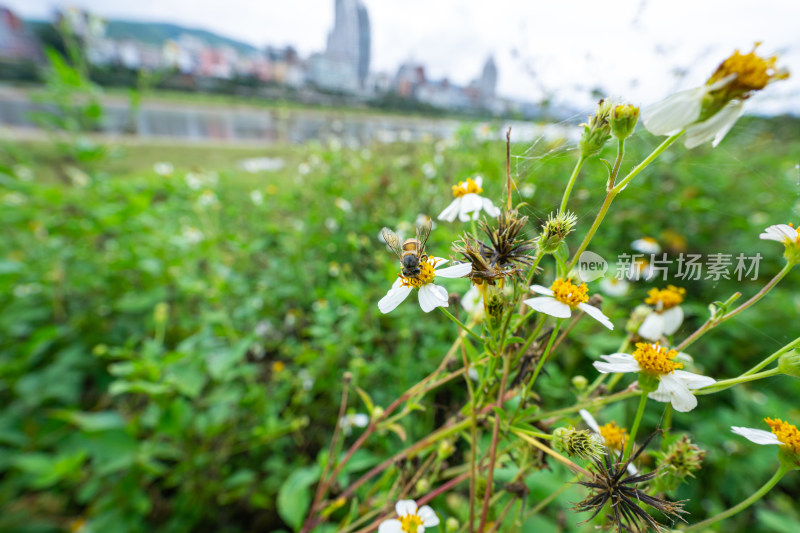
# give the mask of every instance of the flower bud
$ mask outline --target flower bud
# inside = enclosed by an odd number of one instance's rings
[[[384,412],[383,408],[379,406],[375,406],[372,410],[371,415],[372,421],[376,421],[380,420],[383,416]]]
[[[440,442],[437,451],[438,459],[443,460],[447,458],[454,453],[455,449],[454,444],[450,441],[445,439]]]
[[[577,457],[583,459],[597,459],[601,457],[604,452],[603,442],[599,436],[587,430],[577,430],[572,427],[566,428],[561,427],[556,429],[553,434],[553,447],[558,451],[572,457]]]
[[[577,223],[577,216],[568,211],[549,215],[547,220],[542,226],[542,230],[537,243],[539,250],[543,253],[553,254],[558,250],[568,234],[573,231]]]
[[[573,386],[579,391],[583,391],[587,387],[588,383],[588,379],[581,375],[575,375],[571,381]]]
[[[422,479],[418,480],[415,486],[416,492],[419,494],[424,494],[430,491],[431,486],[429,481],[423,477]]]
[[[156,323],[162,323],[166,322],[168,316],[169,308],[168,304],[161,302],[156,305],[154,311],[154,319]]]
[[[778,361],[778,369],[785,374],[793,377],[800,378],[800,352],[796,349],[783,354]]]
[[[602,99],[598,103],[594,116],[590,116],[588,124],[583,124],[584,128],[584,132],[579,142],[579,146],[582,157],[586,158],[598,155],[611,137],[611,127],[609,122],[612,106],[610,100],[606,99]]]
[[[660,452],[656,458],[661,473],[654,482],[656,492],[672,492],[688,477],[693,477],[693,473],[701,468],[701,464],[706,455],[706,451],[699,448],[687,436],[683,437],[669,446],[666,452]]]
[[[460,524],[458,520],[454,517],[449,517],[445,523],[445,531],[448,533],[453,533],[457,532],[460,528]]]
[[[632,135],[639,118],[640,110],[638,107],[626,103],[613,106],[611,111],[610,122],[612,135],[619,140],[623,140]]]

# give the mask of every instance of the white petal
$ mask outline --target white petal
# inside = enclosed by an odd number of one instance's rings
[[[600,433],[600,429],[598,424],[592,415],[584,409],[579,410],[579,414],[589,428],[593,431],[598,434]]]
[[[417,508],[418,508],[416,502],[413,500],[401,500],[396,503],[395,509],[398,516],[402,517],[408,515],[416,514]]]
[[[445,288],[431,283],[421,286],[419,292],[419,303],[422,310],[427,313],[438,307],[448,307],[448,294]]]
[[[617,373],[638,372],[641,370],[638,363],[632,355],[621,353],[617,353],[613,354],[600,356],[605,362],[596,362],[592,364],[596,369],[602,373]]]
[[[425,505],[419,509],[418,515],[423,521],[423,525],[426,527],[432,527],[438,525],[440,521],[438,517],[430,506]]]
[[[449,262],[449,260],[445,258],[435,257],[433,257],[434,261],[436,265],[435,268],[438,268],[445,264]]]
[[[712,385],[717,381],[710,377],[701,375],[686,371],[680,370],[675,370],[673,373],[674,376],[682,381],[688,389],[695,390]]]
[[[389,519],[391,520],[386,520],[381,523],[378,529],[378,533],[403,533],[402,524],[399,520],[393,519]]]
[[[379,310],[383,313],[386,314],[393,310],[408,297],[412,289],[410,286],[400,286],[391,288],[388,292],[378,303]]]
[[[460,206],[461,200],[461,196],[453,200],[438,216],[438,220],[443,220],[449,222],[453,222],[459,213]]]
[[[461,197],[461,203],[459,211],[459,221],[466,222],[477,218],[482,205],[482,199],[478,194],[470,193]],[[469,215],[474,212],[474,215]]]
[[[480,175],[474,177],[473,180],[477,186],[477,188],[482,188],[483,181],[483,177]]]
[[[357,413],[352,416],[352,424],[353,426],[362,428],[367,426],[370,421],[369,415],[362,413]]]
[[[446,268],[439,270],[435,271],[437,277],[450,278],[460,278],[468,275],[472,270],[472,263],[462,263],[460,264],[456,264]]]
[[[676,332],[682,323],[684,316],[684,314],[680,306],[676,306],[661,313],[664,334],[670,335]]]
[[[585,303],[580,303],[577,307],[585,312],[590,316],[602,324],[609,329],[612,330],[614,329],[613,323],[610,320],[601,310],[596,307],[589,305]]]
[[[736,101],[732,101],[710,118],[700,123],[693,124],[686,129],[686,133],[684,141],[685,148],[692,148],[709,141],[713,140],[713,145],[716,146],[731,128],[741,115],[743,110],[743,103]]]
[[[786,224],[780,224],[771,226],[765,229],[765,233],[760,234],[761,239],[777,241],[783,243],[787,241],[794,242],[798,237],[800,235],[796,229]]]
[[[548,296],[553,296],[554,294],[552,290],[543,286],[537,284],[530,287],[530,290],[536,293],[541,294]]]
[[[655,341],[659,340],[662,336],[664,332],[664,325],[662,315],[656,312],[653,312],[645,318],[638,331],[638,335],[648,340]]]
[[[694,122],[699,117],[703,97],[706,89],[701,87],[676,93],[657,103],[644,107],[641,114],[644,125],[649,132],[655,135],[670,135],[678,132]]]
[[[546,296],[524,300],[524,303],[537,311],[559,318],[569,318],[571,315],[571,309],[568,305],[561,302],[552,297]]]
[[[774,444],[778,445],[782,445],[782,443],[774,433],[758,429],[731,426],[731,429],[733,433],[740,435],[757,444],[766,445]]]
[[[501,210],[493,204],[488,198],[482,198],[483,204],[483,209],[489,216],[494,217],[499,217]]]
[[[697,406],[697,399],[689,390],[683,381],[679,379],[673,374],[666,374],[661,376],[659,386],[656,391],[647,395],[652,398],[662,402],[667,397],[675,410],[679,412],[689,412]]]

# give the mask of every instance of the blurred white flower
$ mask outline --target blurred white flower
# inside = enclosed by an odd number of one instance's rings
[[[453,196],[456,198],[438,215],[438,219],[453,222],[457,216],[461,222],[465,222],[478,219],[481,210],[484,210],[490,217],[497,217],[500,213],[500,209],[494,206],[492,202],[488,198],[484,198],[479,195],[483,191],[482,186],[482,176],[476,176],[475,179],[469,178],[465,181],[458,182],[458,185],[452,186]]]
[[[238,162],[238,167],[249,173],[253,173],[271,171],[276,171],[282,169],[285,165],[285,161],[281,158],[260,157],[256,158],[251,158],[242,160]]]
[[[311,171],[310,167],[308,163],[303,162],[298,165],[298,173],[302,176],[308,175],[307,174]]]
[[[370,421],[368,414],[358,413],[355,414],[347,414],[340,418],[338,422],[339,427],[342,429],[345,435],[350,435],[354,427],[362,428],[367,426]]]
[[[185,175],[184,180],[187,186],[192,190],[197,190],[204,186],[204,181],[203,177],[199,174],[193,172],[189,172]]]
[[[215,207],[219,205],[219,201],[216,195],[212,190],[206,189],[200,195],[197,200],[197,206],[201,208],[206,208]]]
[[[341,210],[345,212],[352,212],[352,206],[349,201],[343,198],[339,197],[334,200],[334,205]]]
[[[166,162],[156,162],[153,167],[154,172],[158,175],[166,178],[171,176],[174,171],[174,167],[172,163]]]
[[[605,277],[600,281],[599,286],[600,290],[608,296],[617,297],[624,296],[629,291],[630,283],[623,279],[618,279],[611,277]]]
[[[654,288],[649,291],[645,303],[654,307],[654,311],[645,318],[638,330],[638,335],[648,340],[658,341],[665,335],[671,335],[676,332],[682,323],[684,316],[681,306],[686,290],[669,284],[665,289]]]
[[[464,310],[471,314],[476,313],[483,314],[483,307],[482,296],[477,286],[473,284],[468,291],[463,296],[461,300],[461,304]]]
[[[263,193],[259,190],[253,190],[250,194],[250,198],[254,205],[262,205],[264,200]]]
[[[652,237],[647,236],[635,240],[631,243],[631,247],[636,251],[647,254],[656,254],[660,252],[661,248],[658,242]]]
[[[431,179],[435,177],[437,173],[436,168],[432,163],[428,162],[422,165],[421,170],[423,174],[426,178]]]
[[[26,203],[27,199],[24,195],[18,192],[10,192],[3,195],[2,200],[4,205],[11,207],[19,206]]]
[[[200,230],[195,227],[184,227],[182,231],[182,235],[185,241],[189,243],[194,244],[201,242],[204,238],[204,234]]]

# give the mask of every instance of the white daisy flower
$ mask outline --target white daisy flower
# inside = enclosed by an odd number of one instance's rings
[[[472,220],[477,220],[482,208],[490,217],[497,217],[500,213],[500,209],[494,206],[490,199],[484,198],[478,195],[483,192],[482,185],[482,176],[476,176],[474,180],[468,177],[466,181],[462,181],[452,187],[453,195],[455,198],[452,203],[439,214],[438,219],[453,222],[457,216],[461,222],[466,222]]]
[[[645,318],[638,330],[638,335],[648,340],[658,341],[665,335],[672,335],[682,324],[684,314],[679,304],[682,303],[686,290],[670,285],[664,289],[653,288],[649,291],[645,303],[654,306],[654,311]]]
[[[533,285],[529,289],[544,296],[523,300],[525,304],[537,311],[559,318],[569,318],[573,309],[580,309],[612,331],[613,325],[609,318],[604,315],[601,310],[586,303],[589,298],[587,284],[575,285],[570,281],[559,278],[554,281],[552,287],[549,289],[540,285]]]
[[[652,237],[647,236],[634,240],[631,244],[631,248],[639,252],[647,254],[656,254],[660,252],[661,248],[658,242]]]
[[[589,428],[602,439],[604,444],[613,451],[618,452],[622,450],[625,445],[627,440],[626,429],[617,425],[612,421],[602,426],[599,425],[594,417],[586,409],[580,409],[579,414]],[[629,463],[627,469],[632,474],[636,474],[639,470],[631,463]]]
[[[716,147],[743,112],[744,101],[756,91],[761,90],[773,81],[788,78],[789,74],[786,70],[774,67],[778,57],[762,58],[755,54],[755,47],[751,53],[741,54],[738,50],[721,64],[704,86],[674,94],[659,102],[646,107],[642,111],[642,119],[648,131],[656,135],[672,135],[686,129],[684,144],[689,149],[711,140]]]
[[[800,228],[796,229],[790,224],[780,224],[767,227],[761,235],[760,233],[760,239],[765,240],[771,240],[779,242],[787,246],[793,245],[799,247],[800,247]]]
[[[609,296],[616,297],[624,296],[629,291],[630,283],[624,279],[608,278],[604,278],[599,282],[599,287],[602,292]]]
[[[356,413],[354,414],[347,414],[340,418],[338,422],[339,427],[342,429],[345,435],[350,435],[353,427],[361,428],[366,427],[370,421],[369,415],[362,413]]]
[[[712,378],[681,370],[683,364],[672,360],[679,355],[675,350],[670,350],[657,344],[643,343],[637,343],[633,354],[619,353],[601,356],[604,362],[596,362],[592,365],[601,373],[643,373],[658,380],[658,385],[655,391],[649,393],[648,397],[661,402],[670,402],[675,410],[681,412],[688,412],[696,407],[697,401],[692,391],[708,386],[717,381]]]
[[[778,419],[764,418],[765,422],[771,427],[772,431],[768,432],[763,430],[743,427],[732,426],[731,431],[737,434],[743,436],[754,443],[762,445],[775,445],[784,446],[794,453],[800,455],[800,432],[796,426]]]
[[[439,524],[439,519],[431,507],[426,505],[418,509],[415,500],[401,500],[396,503],[395,510],[399,518],[386,520],[381,523],[378,529],[378,533],[423,533],[426,527],[433,527]]]
[[[171,163],[167,162],[158,162],[154,164],[153,169],[155,173],[162,177],[170,177],[174,171],[174,167]]]
[[[438,307],[448,307],[448,293],[446,289],[433,283],[434,278],[438,276],[445,278],[460,278],[469,274],[472,270],[472,263],[461,263],[439,270],[435,270],[449,261],[445,259],[429,256],[427,261],[420,263],[421,274],[414,278],[406,278],[399,274],[391,289],[378,303],[379,310],[385,314],[393,310],[408,297],[413,288],[417,288],[419,293],[419,303],[422,310],[427,313]]]

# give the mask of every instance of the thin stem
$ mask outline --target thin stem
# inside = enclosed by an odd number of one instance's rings
[[[614,191],[619,192],[637,175],[648,166],[662,153],[685,133],[684,130],[669,137],[665,140],[646,158],[629,172],[627,176],[620,181],[614,188]]]
[[[506,138],[506,177],[507,181],[506,185],[507,191],[507,209],[510,211],[512,208],[511,176],[510,167],[510,141],[511,127],[509,127],[507,131]]]
[[[615,163],[609,176],[609,179],[607,185],[607,191],[613,188],[624,157],[625,149],[625,139],[619,139],[618,144],[618,148]]]
[[[758,490],[746,499],[737,505],[717,515],[688,527],[682,531],[686,532],[702,530],[714,523],[723,520],[740,512],[748,507],[757,501],[773,488],[790,469],[782,465],[774,475]]]
[[[474,532],[474,508],[476,488],[477,472],[477,420],[474,388],[467,371],[465,374],[465,379],[468,391],[470,411],[470,472],[469,495],[470,500],[469,509],[470,516],[469,523],[470,533]],[[469,362],[467,357],[465,348],[462,343],[462,357],[465,369],[469,367]]]
[[[569,179],[568,183],[564,192],[559,210],[560,214],[561,213],[565,212],[570,195],[575,182],[585,162],[586,158],[585,156],[581,155],[578,160]]]
[[[625,390],[610,396],[582,401],[568,407],[546,412],[537,414],[525,420],[531,422],[557,417],[579,411],[581,409],[592,409],[604,405],[636,396],[639,392],[631,390]]]
[[[585,251],[603,220],[609,209],[613,200],[617,193],[614,188],[610,191],[608,191],[605,199],[589,231],[586,235],[583,241],[574,255],[567,269],[568,272],[575,266],[581,254]]]
[[[754,374],[747,374],[734,378],[717,382],[709,386],[699,390],[695,391],[695,395],[702,395],[711,394],[725,390],[738,384],[757,380],[777,375],[782,373],[778,367],[772,369]]]
[[[732,311],[718,318],[709,318],[702,326],[675,348],[677,351],[681,351],[693,343],[708,331],[745,310],[756,303],[762,298],[792,269],[793,265],[787,262],[783,269],[766,284],[761,290],[748,300]]]
[[[529,436],[522,432],[514,431],[514,434],[546,453],[569,468],[573,473],[580,474],[588,477],[592,474],[582,467],[581,467],[562,455],[556,452],[549,447],[541,443],[534,438]]]
[[[751,375],[759,371],[781,357],[785,353],[800,345],[800,337],[796,339],[779,350],[766,358],[760,363],[756,365],[752,368],[743,374],[743,376]]]
[[[545,350],[538,363],[533,375],[526,386],[520,402],[524,401],[525,398],[535,382],[550,352],[558,333],[562,320],[560,318],[556,323]]]
[[[451,319],[454,322],[465,332],[475,339],[482,343],[483,343],[483,339],[457,318],[443,307],[438,307],[444,315]]]
[[[499,438],[499,432],[500,418],[499,414],[495,413],[491,444],[487,478],[483,506],[478,531],[484,531],[491,497],[493,477],[495,465],[497,446]],[[507,354],[503,354],[503,374],[501,380],[496,407],[502,409],[505,397],[505,391],[510,370],[510,356]]]
[[[623,456],[623,462],[627,461],[627,460],[630,455],[643,415],[647,401],[647,392],[642,390],[639,404],[637,410],[631,430],[625,448]]]

